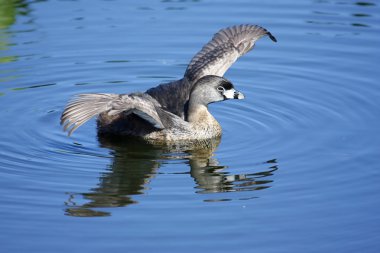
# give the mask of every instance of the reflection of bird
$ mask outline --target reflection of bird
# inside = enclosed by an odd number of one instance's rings
[[[173,174],[187,176],[188,168],[183,172],[161,169],[173,160],[190,169],[190,176],[194,179],[196,192],[200,194],[239,192],[247,192],[259,190],[271,187],[272,181],[271,176],[277,168],[277,161],[273,160],[255,164],[249,173],[241,173],[236,174],[236,170],[225,170],[229,166],[219,164],[217,157],[213,156],[220,142],[220,138],[198,141],[194,147],[187,143],[183,145],[177,143],[153,144],[137,138],[114,138],[99,136],[99,140],[101,147],[110,149],[112,157],[112,163],[108,166],[106,171],[100,174],[97,185],[86,192],[82,193],[70,192],[65,203],[66,207],[65,214],[71,216],[107,216],[112,214],[108,207],[121,207],[139,203],[143,199],[136,197],[147,191],[155,191],[150,188],[150,182],[156,177],[162,177],[166,174]],[[207,201],[220,201],[220,196],[207,196]],[[231,199],[237,196],[223,195]]]
[[[61,117],[61,124],[64,124],[64,130],[68,130],[70,134],[80,126],[94,116],[98,115],[98,129],[100,134],[108,134],[140,136],[148,140],[160,140],[165,141],[178,140],[205,139],[221,136],[221,127],[208,110],[207,104],[228,99],[243,99],[244,95],[234,89],[233,84],[222,77],[228,68],[240,57],[253,48],[256,40],[267,34],[273,41],[277,40],[265,29],[255,25],[239,25],[220,30],[193,58],[187,68],[184,77],[180,80],[160,85],[143,93],[123,94],[83,94],[78,96],[67,105]]]

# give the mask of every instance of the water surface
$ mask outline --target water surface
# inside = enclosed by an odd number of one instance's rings
[[[256,252],[378,252],[380,248],[379,182],[380,144],[380,122],[379,51],[380,35],[379,3],[375,1],[260,1],[107,1],[95,0],[61,1],[57,0],[31,1],[0,0],[0,175],[1,209],[0,241],[4,252],[103,252],[108,249],[117,252]],[[233,65],[226,75],[245,95],[247,99],[213,104],[209,107],[223,127],[223,137],[196,147],[154,145],[131,139],[115,140],[97,138],[95,119],[77,130],[72,137],[67,137],[59,125],[59,117],[67,101],[75,94],[94,92],[126,93],[145,90],[160,83],[181,78],[191,57],[221,28],[240,23],[259,24],[271,31],[278,40],[277,44],[263,37],[253,50]]]

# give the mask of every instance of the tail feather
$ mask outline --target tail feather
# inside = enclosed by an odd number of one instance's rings
[[[63,113],[62,114],[60,123],[63,127],[64,131],[68,131],[69,136],[79,127],[93,117],[105,112],[110,116],[116,115],[120,113],[125,113],[125,115],[132,113],[140,117],[156,128],[163,130],[164,126],[156,110],[156,106],[159,106],[155,100],[150,96],[146,94],[134,94],[126,95],[99,93],[97,94],[81,94],[77,96],[71,101],[67,105]]]
[[[106,94],[81,94],[76,97],[71,101],[69,102],[61,116],[61,124],[64,128],[64,131],[68,131],[69,136],[79,127],[93,117],[98,115],[103,112],[109,111],[112,107],[112,102],[120,96],[116,94]]]

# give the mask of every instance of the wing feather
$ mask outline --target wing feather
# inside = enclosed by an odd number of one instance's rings
[[[272,41],[276,42],[275,37],[268,31],[266,29],[256,25],[247,25],[238,25],[226,28],[221,30],[213,36],[212,40],[205,45],[193,58],[188,66],[185,75],[189,80],[197,80],[206,75],[214,75],[223,76],[230,66],[240,57],[249,51],[254,47],[256,41],[264,35],[268,35]]]

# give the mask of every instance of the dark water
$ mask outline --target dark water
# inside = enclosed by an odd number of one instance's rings
[[[380,252],[380,89],[379,85],[380,5],[378,1],[319,0],[287,1],[112,1],[89,0],[75,1],[24,1],[0,0],[0,236],[1,252],[160,252]],[[224,133],[220,143],[215,142],[196,148],[154,146],[134,140],[118,141],[97,138],[94,120],[80,128],[72,137],[66,137],[59,125],[59,117],[66,102],[73,94],[95,92],[122,93],[145,90],[159,83],[180,78],[192,56],[222,27],[242,23],[260,24],[270,30],[279,40],[276,44],[265,38],[261,39],[254,50],[239,60],[225,75],[247,96],[244,101],[230,101],[211,105],[212,112],[222,125]]]

